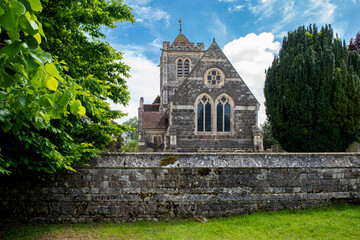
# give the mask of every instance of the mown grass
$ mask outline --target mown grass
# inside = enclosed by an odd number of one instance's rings
[[[304,210],[288,210],[277,212],[256,213],[234,217],[208,219],[209,223],[203,223],[190,220],[173,220],[166,222],[146,222],[124,223],[103,223],[81,224],[31,224],[6,226],[0,234],[0,238],[7,239],[287,239],[360,239],[360,206],[336,205],[336,206]]]

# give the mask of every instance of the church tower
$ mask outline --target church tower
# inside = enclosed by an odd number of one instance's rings
[[[181,25],[181,19],[180,22],[180,33],[171,45],[170,42],[163,42],[163,48],[161,49],[162,53],[160,59],[160,104],[160,110],[165,112],[172,97],[174,95],[178,88],[187,77],[193,68],[198,62],[204,53],[204,43],[197,43],[195,47],[194,42],[190,42],[182,32]]]

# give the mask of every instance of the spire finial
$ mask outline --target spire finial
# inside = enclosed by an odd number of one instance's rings
[[[182,22],[181,17],[178,21],[180,25],[180,35],[182,32],[181,24]]]

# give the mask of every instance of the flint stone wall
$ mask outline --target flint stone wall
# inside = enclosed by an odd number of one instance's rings
[[[203,216],[207,217],[224,216],[232,216],[259,210],[269,210],[309,208],[327,205],[338,202],[359,203],[360,163],[360,153],[321,153],[313,154],[271,153],[262,154],[256,153],[162,153],[114,154],[108,153],[90,162],[88,167],[77,168],[77,172],[62,171],[54,175],[40,174],[0,176],[0,221],[84,222],[101,221],[121,221],[154,220],[181,217]],[[160,165],[161,161],[165,164],[167,156],[176,156],[177,162],[164,166]]]

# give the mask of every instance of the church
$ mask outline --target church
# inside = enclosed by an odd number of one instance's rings
[[[141,96],[138,116],[139,152],[160,152],[164,151],[185,152],[215,152],[219,151],[234,152],[256,152],[263,151],[262,135],[258,126],[258,112],[260,104],[227,58],[214,39],[206,51],[203,43],[191,43],[182,32],[180,26],[180,33],[173,42],[163,42],[160,60],[160,95],[150,104],[144,104],[144,100]]]

